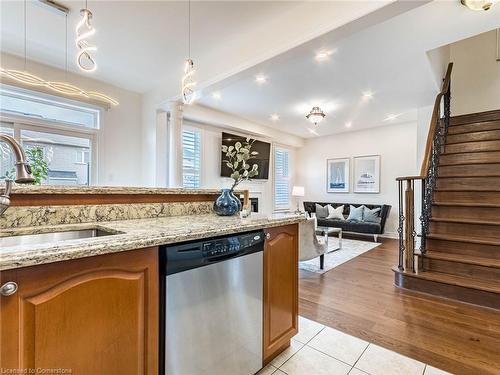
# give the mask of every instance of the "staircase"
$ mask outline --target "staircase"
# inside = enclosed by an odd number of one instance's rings
[[[400,187],[406,182],[405,199],[400,198],[400,260],[398,268],[394,268],[396,286],[493,308],[500,309],[500,110],[447,118],[446,123],[439,115],[434,134],[429,137],[433,139],[426,172],[421,176],[403,177],[399,179]],[[418,181],[422,181],[422,224],[420,249],[415,249],[415,240],[418,236],[413,223],[413,192]]]

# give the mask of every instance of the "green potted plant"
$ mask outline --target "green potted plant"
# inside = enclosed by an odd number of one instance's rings
[[[26,155],[27,159],[32,171],[32,175],[34,179],[33,184],[37,185],[41,185],[43,181],[47,179],[49,170],[48,163],[45,159],[44,155],[43,148],[34,146],[36,147],[30,147],[25,150]],[[4,176],[0,176],[0,179],[9,180],[15,180],[15,167],[10,170],[5,172]]]
[[[243,143],[238,141],[232,146],[222,145],[222,151],[225,157],[222,161],[231,171],[230,177],[233,181],[231,188],[227,189],[223,189],[221,194],[214,203],[214,209],[217,214],[221,216],[231,216],[238,212],[241,208],[241,202],[234,194],[234,190],[241,182],[249,180],[258,175],[258,164],[251,164],[251,159],[252,161],[259,152],[252,151],[252,146],[255,140],[247,138]]]

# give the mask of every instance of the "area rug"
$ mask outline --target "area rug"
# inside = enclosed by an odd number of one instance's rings
[[[299,269],[322,274],[376,247],[380,245],[380,243],[347,239],[342,239],[342,249],[325,254],[324,269],[320,269],[320,262],[319,257],[311,260],[299,263]],[[329,241],[329,251],[333,250],[338,248],[338,239],[330,236]]]

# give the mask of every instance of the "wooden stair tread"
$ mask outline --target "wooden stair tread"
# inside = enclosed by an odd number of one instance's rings
[[[500,294],[500,282],[495,282],[467,277],[460,276],[438,272],[430,271],[422,271],[417,274],[412,275],[407,273],[408,276],[412,276],[432,281],[444,283],[472,289],[477,289],[481,290]]]
[[[495,225],[500,226],[500,222],[489,221],[481,220],[467,219],[451,218],[447,218],[431,217],[430,221],[439,222],[446,222],[453,223],[466,224],[487,225]]]
[[[500,208],[500,203],[497,204],[493,203],[489,203],[467,202],[454,202],[440,201],[436,201],[432,204],[438,206],[448,206],[467,207],[471,207],[492,208]]]
[[[448,241],[472,243],[486,245],[500,246],[500,239],[492,238],[465,236],[448,235],[442,234],[428,234],[426,238],[432,239]]]
[[[446,143],[443,145],[452,145],[472,143],[476,143],[492,141],[496,141],[500,140],[500,130],[498,129],[496,130],[474,131],[465,133],[455,134],[449,134],[446,139]],[[456,137],[459,140],[455,140]]]
[[[450,117],[450,126],[455,126],[473,123],[477,123],[481,122],[492,121],[500,120],[500,110],[491,110],[493,111],[488,111],[469,114],[454,116]]]
[[[424,256],[431,259],[436,259],[456,262],[460,263],[464,263],[478,265],[486,267],[500,268],[500,259],[495,259],[475,256],[458,254],[436,252],[432,251],[428,251]]]

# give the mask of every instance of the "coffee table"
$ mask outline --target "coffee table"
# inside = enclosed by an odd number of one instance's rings
[[[339,241],[339,247],[335,249],[328,251],[329,253],[342,249],[342,229],[340,228],[322,226],[318,226],[316,229],[316,233],[325,236],[326,242],[328,245],[328,236],[333,233],[333,234],[337,234]]]

